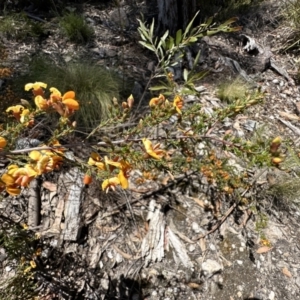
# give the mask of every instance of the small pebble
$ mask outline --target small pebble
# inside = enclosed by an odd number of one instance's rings
[[[275,298],[275,293],[272,291],[271,291],[268,298],[270,300],[274,300]]]
[[[196,249],[195,245],[191,244],[189,247],[189,251],[192,252]]]
[[[212,244],[209,245],[210,250],[215,251],[216,251],[216,247]]]
[[[242,262],[244,261],[240,260],[235,261],[238,263],[236,264],[242,265],[244,263]]]

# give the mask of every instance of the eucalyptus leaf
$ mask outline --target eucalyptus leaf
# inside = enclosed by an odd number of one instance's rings
[[[180,43],[182,39],[182,31],[180,28],[176,33],[175,45],[178,46]]]
[[[189,73],[187,69],[184,69],[183,74],[183,78],[185,82],[187,82]]]
[[[193,63],[193,69],[196,67],[199,61],[201,53],[201,50],[199,50],[197,54]]]
[[[155,47],[152,45],[142,41],[139,41],[140,44],[145,47],[154,52],[156,51]]]
[[[160,85],[162,86],[154,86],[149,88],[149,90],[154,91],[163,90],[167,90],[171,89],[167,86],[166,86]]]
[[[152,41],[154,30],[154,18],[153,18],[150,28],[149,32],[149,36]]]
[[[199,13],[201,11],[198,11],[190,22],[187,26],[184,33],[183,37],[185,38],[188,34],[190,32],[191,26],[192,26],[194,21],[196,17]]]

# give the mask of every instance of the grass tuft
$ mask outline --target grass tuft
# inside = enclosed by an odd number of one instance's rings
[[[218,96],[221,100],[226,102],[230,104],[232,103],[238,99],[245,99],[249,91],[249,85],[239,78],[237,78],[233,81],[231,81],[223,82],[219,87],[217,93]]]
[[[205,0],[197,0],[197,6],[200,10],[200,15],[203,20],[209,17],[214,16],[217,21],[223,21],[232,17],[235,17],[241,14],[248,12],[250,8],[252,8],[260,4],[264,0],[229,0],[220,2],[220,0],[213,0],[209,1]]]
[[[289,28],[289,33],[284,35],[286,36],[282,47],[282,50],[286,51],[289,50],[295,50],[295,48],[298,52],[300,45],[300,11],[300,0],[286,0],[283,6],[282,13],[284,20],[285,18],[287,28]]]
[[[81,43],[85,43],[91,40],[94,34],[93,28],[89,26],[81,15],[71,12],[62,17],[60,21],[60,25],[63,32],[68,38],[71,41],[79,44]]]
[[[11,38],[19,40],[24,40],[29,37],[33,38],[41,36],[45,34],[45,31],[43,27],[39,22],[35,22],[31,20],[23,13],[14,13],[2,16],[0,20],[0,34],[6,38]]]

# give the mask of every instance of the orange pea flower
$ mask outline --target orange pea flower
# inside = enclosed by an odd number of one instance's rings
[[[24,167],[15,169],[11,174],[12,176],[15,180],[15,184],[19,185],[17,186],[27,187],[30,182],[37,176],[37,172],[32,168],[32,166],[27,164]]]
[[[164,95],[160,94],[159,97],[152,98],[149,103],[149,106],[152,107],[157,106],[161,104],[165,101],[165,99]]]
[[[36,96],[40,95],[42,96],[44,95],[44,91],[43,88],[47,88],[47,84],[46,84],[42,82],[37,82],[33,83],[29,83],[25,85],[25,91],[28,91],[32,89],[32,91],[35,97]]]
[[[117,177],[113,177],[108,179],[107,179],[103,181],[102,186],[102,190],[107,192],[108,192],[110,188],[111,189],[114,191],[115,191],[117,185],[120,185],[120,179]]]
[[[109,160],[106,156],[105,158],[105,162],[107,165],[111,165],[121,170],[119,171],[118,175],[119,183],[122,187],[123,189],[127,189],[129,185],[128,181],[129,175],[130,172],[132,168],[130,164],[124,160],[118,161]]]
[[[174,98],[173,105],[176,109],[176,111],[180,114],[182,114],[181,110],[183,106],[183,101],[182,97],[181,97],[178,95],[177,94]]]
[[[142,141],[146,150],[147,154],[152,157],[159,160],[164,156],[166,152],[164,150],[160,149],[159,150],[160,145],[159,143],[154,146],[153,146],[151,141],[145,138],[143,138]]]
[[[106,165],[100,155],[94,152],[92,152],[90,157],[88,161],[88,165],[95,166],[99,169],[102,170],[106,170]]]
[[[45,99],[40,95],[39,95],[35,97],[35,103],[38,108],[38,109],[43,110],[47,110],[49,107],[48,101]]]
[[[40,151],[34,150],[29,153],[29,157],[37,164],[33,167],[37,172],[38,176],[44,173],[50,172],[54,170],[59,168],[63,160],[63,158],[55,153],[49,150],[44,150]]]
[[[1,137],[0,138],[0,149],[3,149],[7,144],[7,142],[5,138]]]
[[[9,107],[6,110],[7,113],[11,113],[16,119],[16,120],[20,121],[21,115],[23,111],[25,108],[21,105],[17,105]]]
[[[20,194],[21,190],[15,182],[15,180],[12,175],[8,174],[9,173],[4,173],[1,177],[1,190],[2,192],[5,188],[10,195],[15,196]]]

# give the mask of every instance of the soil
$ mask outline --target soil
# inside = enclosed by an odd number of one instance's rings
[[[240,205],[233,199],[215,199],[214,194],[199,174],[183,175],[162,188],[160,184],[149,180],[136,187],[133,179],[140,174],[132,174],[131,188],[126,192],[120,190],[106,194],[101,191],[99,182],[94,182],[88,187],[80,187],[83,194],[79,212],[80,230],[69,229],[74,219],[68,219],[64,205],[70,191],[82,175],[78,169],[68,169],[43,177],[39,183],[39,193],[41,197],[41,225],[31,230],[31,234],[38,233],[43,250],[40,259],[42,267],[35,272],[35,278],[40,290],[40,299],[158,299],[171,300],[180,299],[253,300],[300,299],[300,231],[299,227],[300,217],[297,195],[293,197],[280,193],[271,193],[278,182],[297,177],[297,165],[288,173],[276,168],[245,169],[239,161],[236,166],[240,172],[248,172],[253,184],[243,195],[249,204]],[[218,86],[226,79],[233,79],[244,70],[250,86],[258,87],[266,92],[264,102],[249,108],[245,113],[227,120],[219,130],[228,130],[235,135],[251,137],[263,127],[265,138],[279,135],[295,149],[299,148],[299,136],[297,104],[300,100],[297,73],[296,53],[280,51],[284,36],[290,30],[282,25],[279,1],[264,1],[260,6],[240,16],[241,33],[221,34],[199,42],[198,47],[204,51],[199,67],[212,71],[195,87],[202,91],[201,97],[187,96],[187,103],[200,103],[207,109],[223,105],[217,94]],[[136,19],[140,12],[147,13],[144,3],[140,2],[133,8],[125,0],[120,9],[106,4],[84,4],[81,9],[90,25],[94,27],[95,35],[93,42],[79,46],[69,42],[51,22],[55,22],[55,18],[49,18],[49,34],[39,43],[32,39],[19,41],[5,37],[1,38],[9,54],[7,64],[15,67],[15,76],[24,73],[24,58],[39,53],[47,54],[53,60],[77,61],[85,57],[92,59],[96,64],[115,69],[135,82],[133,89],[135,99],[140,99],[155,64],[155,58],[138,44],[137,24]],[[0,203],[1,218],[18,223],[27,223],[30,212],[28,208],[29,191],[25,191],[18,197],[4,197]],[[5,249],[0,246],[0,275],[2,279],[12,277],[16,271],[6,258]],[[260,54],[247,53],[243,47],[244,36],[251,37],[262,50]],[[70,149],[76,157],[86,158],[89,152],[88,146],[85,153],[81,147]],[[240,70],[224,62],[224,57],[239,62]],[[31,12],[31,14],[44,19],[46,13]],[[149,91],[143,102],[147,102],[150,95]],[[119,26],[121,16],[123,26]]]

